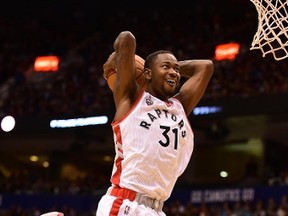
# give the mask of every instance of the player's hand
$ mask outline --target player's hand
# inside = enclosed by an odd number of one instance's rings
[[[115,72],[116,70],[116,57],[115,59],[116,53],[114,52],[111,54],[110,55],[105,63],[104,62],[103,69],[103,76],[106,80],[107,78],[110,74]]]

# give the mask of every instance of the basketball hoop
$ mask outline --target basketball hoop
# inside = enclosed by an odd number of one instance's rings
[[[255,5],[258,15],[258,27],[257,31],[254,36],[251,45],[250,50],[260,49],[262,52],[262,56],[264,57],[268,54],[273,54],[274,59],[278,61],[288,57],[288,4],[288,0],[249,0]]]

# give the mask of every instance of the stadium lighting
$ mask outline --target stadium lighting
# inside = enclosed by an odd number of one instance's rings
[[[16,123],[14,117],[10,116],[6,116],[2,119],[1,124],[1,129],[5,132],[9,132],[13,130],[15,126]]]
[[[108,120],[108,117],[106,116],[95,116],[95,117],[77,118],[71,119],[53,120],[50,121],[50,127],[53,128],[68,128],[84,126],[97,125],[107,124]]]

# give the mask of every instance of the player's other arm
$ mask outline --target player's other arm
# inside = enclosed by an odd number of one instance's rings
[[[176,97],[180,100],[185,110],[187,116],[189,115],[198,103],[203,96],[206,89],[208,85],[209,81],[212,76],[214,68],[212,60],[206,59],[201,59],[199,60],[191,60],[179,61],[180,68],[180,72],[181,76],[188,78],[186,82],[182,85]]]

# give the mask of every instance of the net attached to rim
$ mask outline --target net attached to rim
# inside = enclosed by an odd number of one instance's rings
[[[262,51],[262,56],[265,57],[268,53],[273,54],[275,60],[280,60],[285,59],[288,55],[288,12],[287,14],[288,8],[288,0],[249,0],[255,5],[258,15],[258,27],[257,31],[254,36],[251,45],[250,50],[259,49]]]

